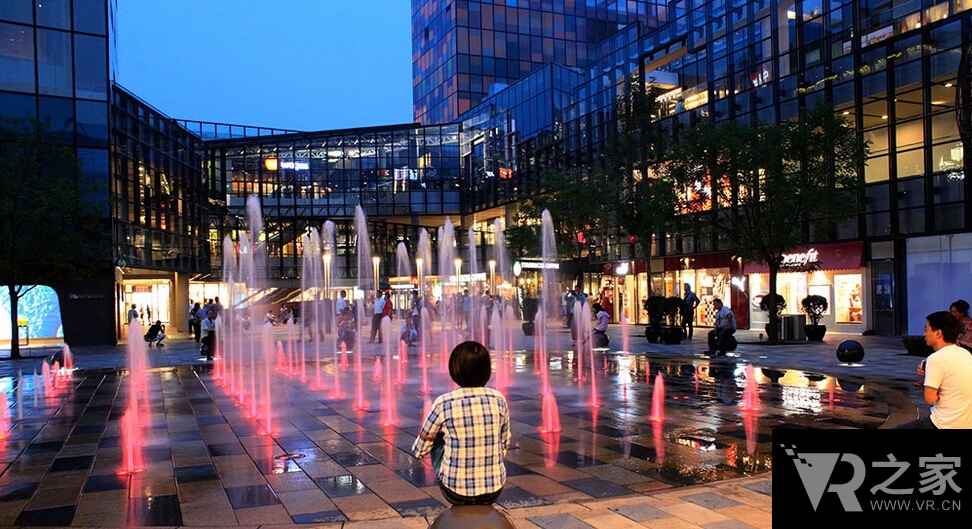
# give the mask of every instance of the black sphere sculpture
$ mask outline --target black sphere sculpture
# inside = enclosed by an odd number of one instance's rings
[[[594,347],[605,348],[609,346],[609,338],[606,334],[602,333],[593,333],[593,343]]]
[[[863,346],[858,342],[854,340],[846,340],[837,345],[836,354],[838,360],[843,363],[859,363],[864,357],[865,352]]]

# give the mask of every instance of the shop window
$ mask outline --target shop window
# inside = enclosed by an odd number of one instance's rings
[[[933,188],[932,189],[934,204],[941,204],[955,202],[960,202],[964,200],[964,178],[960,173],[954,172],[935,174],[932,181]]]
[[[869,237],[880,237],[890,235],[891,231],[890,222],[890,212],[882,212],[880,213],[868,214],[865,216],[866,230],[866,235]]]
[[[886,211],[890,209],[890,197],[888,183],[871,185],[865,187],[865,211],[869,213],[871,212]]]
[[[947,140],[958,140],[959,136],[955,113],[950,112],[933,115],[931,119],[931,128],[932,140],[936,142]]]
[[[956,173],[954,179],[958,180],[957,173],[963,171],[963,159],[964,150],[961,142],[952,142],[933,146],[932,159],[932,170],[935,172],[941,172]]]
[[[836,323],[862,323],[863,310],[862,297],[862,278],[861,274],[834,274],[834,310]]]
[[[925,223],[925,208],[913,208],[899,211],[898,219],[899,225],[899,232],[903,234],[917,234],[926,232]]]
[[[912,151],[900,152],[897,155],[897,167],[896,174],[898,179],[916,175],[922,175],[925,173],[924,150],[922,149],[910,150]]]
[[[888,156],[884,155],[870,158],[867,160],[865,168],[865,183],[870,183],[874,182],[885,181],[889,179],[889,165]]]
[[[863,139],[869,143],[870,151],[871,155],[877,155],[886,154],[889,148],[888,127],[881,127],[863,132]]]
[[[898,124],[895,129],[895,140],[896,148],[900,150],[911,147],[922,146],[924,139],[924,120],[914,120],[907,122]]]

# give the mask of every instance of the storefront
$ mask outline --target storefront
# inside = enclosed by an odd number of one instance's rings
[[[686,284],[699,297],[700,303],[694,314],[693,326],[713,326],[715,312],[713,301],[718,298],[735,313],[738,328],[748,328],[750,324],[749,310],[747,308],[749,298],[745,289],[745,281],[741,273],[742,264],[740,259],[728,253],[716,253],[677,258],[666,258],[662,289],[656,289],[656,295],[684,297]]]
[[[647,324],[647,316],[642,309],[643,301],[648,295],[646,267],[644,261],[621,261],[621,262],[604,263],[600,277],[600,286],[591,292],[610,315],[610,323],[620,323],[622,314],[629,324]]]
[[[784,255],[783,264],[777,280],[777,293],[784,297],[786,305],[783,315],[802,315],[802,300],[809,295],[820,295],[828,301],[828,308],[820,323],[837,332],[859,333],[868,328],[868,319],[865,307],[868,301],[865,289],[866,271],[863,265],[863,242],[824,244],[799,247]],[[768,269],[764,264],[745,263],[744,272],[748,281],[749,311],[753,328],[761,328],[768,322],[768,314],[760,310],[759,302],[769,289]],[[809,272],[804,271],[809,267],[815,271]]]

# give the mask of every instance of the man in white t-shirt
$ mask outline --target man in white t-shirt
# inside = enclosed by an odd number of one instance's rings
[[[972,353],[954,344],[961,329],[961,324],[950,312],[940,311],[927,315],[924,336],[927,344],[935,351],[917,369],[919,375],[924,376],[924,396],[926,403],[932,406],[930,415],[895,427],[902,429],[972,429]]]

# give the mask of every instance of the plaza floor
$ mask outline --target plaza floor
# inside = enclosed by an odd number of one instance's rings
[[[325,356],[318,379],[315,360],[290,365],[274,374],[274,435],[264,435],[256,419],[198,353],[195,341],[176,335],[162,348],[150,348],[142,472],[126,473],[121,421],[130,385],[125,346],[75,348],[76,371],[56,389],[41,391],[33,372],[41,373],[41,358],[57,350],[52,343],[22,351],[34,357],[0,361],[0,383],[8,399],[6,437],[0,441],[0,526],[210,526],[425,527],[445,505],[427,460],[415,460],[409,453],[426,400],[450,388],[446,374],[440,373],[438,351],[428,356],[429,396],[423,393],[422,372],[413,347],[402,375],[387,367],[377,380],[372,367],[381,346],[363,345],[360,397],[354,363],[343,368],[333,355]],[[771,527],[771,432],[773,428],[875,428],[908,420],[922,410],[914,384],[917,358],[905,356],[899,337],[829,335],[823,343],[763,345],[755,333],[740,332],[736,357],[703,358],[701,336],[680,345],[647,344],[641,327],[632,327],[626,336],[616,327],[611,329],[612,347],[578,363],[567,333],[556,329],[548,336],[550,380],[560,411],[561,433],[542,433],[542,401],[532,338],[514,332],[513,354],[504,355],[504,389],[511,406],[514,444],[507,456],[509,479],[499,502],[519,526],[564,529],[595,527]],[[840,365],[833,350],[843,339],[857,339],[867,350],[862,365]],[[752,364],[759,384],[759,411],[746,410],[746,365]],[[396,417],[393,425],[385,425],[382,387],[394,387]],[[664,375],[664,421],[652,421],[658,372]],[[288,336],[278,327],[273,338],[285,343]],[[367,409],[353,410],[361,397]]]

